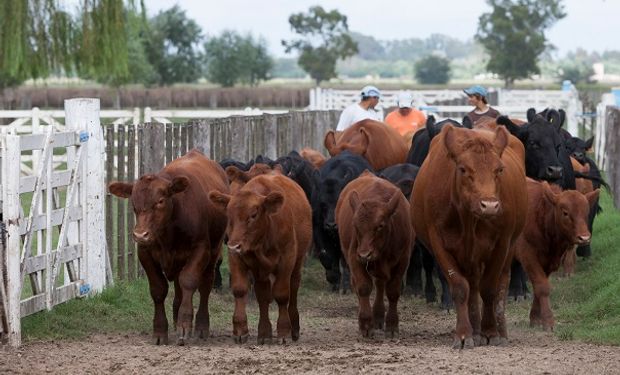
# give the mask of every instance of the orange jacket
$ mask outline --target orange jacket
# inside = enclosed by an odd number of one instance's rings
[[[421,111],[414,109],[406,116],[402,116],[397,109],[387,115],[384,122],[394,129],[400,133],[398,134],[404,135],[413,131],[416,131],[420,128],[425,126],[426,121],[426,117]]]

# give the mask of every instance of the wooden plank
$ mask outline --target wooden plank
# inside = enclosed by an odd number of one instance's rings
[[[61,171],[57,172],[53,172],[51,176],[51,188],[55,188],[69,185],[71,176],[71,171]],[[37,176],[26,176],[20,178],[20,194],[34,191],[37,179]],[[47,190],[47,181],[46,179],[42,181],[42,189]]]
[[[196,148],[208,157],[215,160],[213,155],[213,151],[211,145],[211,131],[210,127],[213,123],[213,120],[202,119],[204,120],[195,121],[192,130],[192,148]]]
[[[26,259],[25,263],[24,272],[27,274],[44,270],[47,268],[47,254],[43,254],[35,256]],[[82,248],[82,244],[77,244],[64,247],[60,249],[60,258],[59,263],[65,263],[77,259],[81,257]]]
[[[266,114],[263,117],[263,132],[264,142],[265,148],[264,155],[274,160],[278,157],[277,152],[277,146],[278,142],[277,133],[277,117],[280,115]]]
[[[21,301],[20,308],[21,318],[25,317],[46,309],[45,294],[39,294]],[[79,282],[75,282],[55,289],[53,299],[53,306],[63,303],[78,296]]]
[[[620,147],[618,139],[620,139],[620,108],[608,106],[606,110],[605,149],[606,169],[605,171],[607,180],[611,188],[614,206],[620,209]]]
[[[172,123],[168,123],[166,124],[165,125],[165,152],[166,156],[165,161],[165,165],[169,164],[173,159],[173,149],[172,145],[173,137],[173,131],[172,129],[173,125]]]
[[[181,124],[180,125],[180,155],[184,155],[189,151],[188,148],[188,138],[187,140],[188,134],[188,128],[189,124],[185,123]]]
[[[136,181],[135,171],[136,162],[135,155],[136,145],[135,130],[135,126],[127,126],[127,181]],[[136,275],[136,270],[135,266],[136,260],[136,245],[133,240],[133,236],[129,235],[127,237],[127,259],[128,279],[131,280],[135,279]],[[126,214],[127,230],[128,232],[133,229],[135,223],[134,220],[134,215],[131,200],[128,200]]]
[[[180,124],[173,124],[172,127],[173,131],[172,140],[172,152],[173,158],[171,161],[181,156],[180,143],[180,133],[179,135]]]
[[[46,134],[34,134],[30,135],[24,135],[20,136],[20,147],[21,151],[27,151],[34,150],[43,149],[45,145]],[[54,147],[58,148],[63,147],[73,146],[79,144],[79,135],[74,132],[59,132],[57,133],[53,133],[52,138],[52,142]]]
[[[113,201],[115,198],[106,190],[105,211],[106,239],[108,259],[113,259],[114,250],[113,231],[113,223],[114,219],[113,208]],[[106,187],[110,183],[115,180],[114,171],[114,126],[107,126],[106,128],[106,176]]]
[[[46,229],[48,214],[40,214],[33,216],[33,222],[30,231],[34,232]],[[58,226],[62,224],[64,214],[66,207],[52,210],[51,209],[50,220],[52,226]],[[82,208],[78,206],[70,206],[69,211],[68,222],[73,222],[82,219]],[[28,224],[27,220],[21,220],[19,227],[19,231],[20,235],[25,235],[28,231]]]
[[[192,122],[187,124],[187,147],[188,151],[194,149],[194,132],[195,122]]]
[[[126,219],[126,199],[118,199],[117,202],[117,265],[117,276],[120,280],[124,280],[126,277],[125,261],[126,251],[126,242],[125,240],[127,231],[125,217]],[[117,153],[117,176],[119,181],[125,181],[125,125],[118,125],[118,137],[117,142],[118,146]]]
[[[159,172],[165,166],[165,128],[163,124],[151,123],[146,123],[142,128],[142,136],[139,143],[140,169],[140,175]]]

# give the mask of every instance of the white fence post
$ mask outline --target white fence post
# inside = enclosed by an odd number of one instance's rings
[[[150,107],[146,107],[144,110],[144,123],[150,123],[152,119],[151,116],[151,111],[152,111]]]
[[[133,111],[132,125],[137,126],[140,122],[140,108],[136,107],[135,107]]]
[[[6,307],[9,332],[8,337],[9,346],[17,347],[21,345],[21,287],[22,283],[21,270],[21,241],[19,232],[20,222],[20,196],[19,192],[20,182],[20,159],[21,153],[19,136],[6,134],[2,138],[2,179],[3,219],[6,223],[6,255],[5,262],[7,270],[6,281],[8,303]]]
[[[83,179],[82,183],[85,188],[85,202],[83,210],[84,214],[83,222],[86,226],[84,242],[88,246],[84,256],[86,263],[86,279],[93,291],[98,292],[103,290],[106,280],[106,259],[107,255],[105,231],[104,202],[105,195],[104,186],[104,171],[105,149],[103,141],[103,133],[100,123],[100,100],[92,98],[78,98],[65,100],[65,116],[67,129],[79,132],[83,145],[86,149],[82,151],[83,155]]]

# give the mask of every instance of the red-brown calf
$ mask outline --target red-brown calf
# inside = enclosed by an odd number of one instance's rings
[[[546,330],[553,330],[554,320],[550,305],[549,296],[550,292],[549,275],[559,268],[562,256],[575,245],[579,245],[589,243],[591,236],[587,223],[590,208],[594,203],[599,193],[598,189],[585,195],[577,191],[569,190],[561,192],[558,186],[551,186],[545,182],[541,183],[528,178],[527,182],[528,200],[527,222],[523,231],[516,244],[516,256],[523,266],[531,281],[534,289],[534,297],[530,314],[530,325],[541,325]]]
[[[200,303],[195,319],[195,329],[200,337],[209,337],[209,323],[208,298],[212,288],[215,264],[219,256],[227,220],[224,210],[214,205],[208,198],[209,192],[229,193],[229,185],[223,170],[218,163],[210,160],[197,150],[192,150],[184,156],[173,161],[156,174],[144,175],[134,183],[113,182],[109,186],[109,191],[119,197],[130,198],[136,217],[136,223],[132,234],[138,245],[138,256],[148,278],[150,291],[154,303],[153,336],[156,344],[166,344],[168,340],[168,323],[165,313],[164,302],[168,292],[168,281],[174,281],[175,292],[173,304],[173,319],[179,333],[178,344],[183,345],[191,334],[193,317],[192,297],[197,288],[200,292]]]
[[[402,278],[408,267],[413,240],[413,235],[409,213],[409,204],[400,190],[388,181],[377,177],[367,171],[348,184],[341,193],[336,208],[336,220],[342,249],[351,272],[351,283],[353,290],[357,293],[359,302],[359,327],[363,337],[373,337],[373,329],[384,329],[387,337],[394,337],[398,332],[398,318],[397,305],[400,295]],[[371,313],[370,296],[374,284],[376,288],[376,295]],[[386,294],[389,304],[387,314],[385,313],[384,294]]]
[[[243,343],[247,341],[248,333],[246,306],[250,271],[255,281],[254,287],[260,311],[257,340],[260,345],[272,337],[272,329],[268,313],[270,303],[275,298],[279,308],[279,315],[277,323],[277,336],[280,342],[285,342],[287,336],[291,335],[293,341],[298,340],[300,330],[297,303],[297,295],[300,284],[303,259],[310,247],[312,235],[311,208],[302,189],[293,180],[281,175],[260,175],[251,179],[233,196],[212,191],[209,197],[214,203],[226,208],[229,220],[227,230],[229,263],[231,275],[231,285],[235,300],[235,308],[233,318],[233,334],[236,342]]]

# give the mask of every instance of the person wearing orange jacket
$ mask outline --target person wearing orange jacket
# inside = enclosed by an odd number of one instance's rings
[[[398,95],[397,103],[399,108],[388,114],[384,122],[389,126],[393,128],[402,135],[410,134],[425,126],[426,121],[426,117],[423,112],[413,108],[413,97],[409,92],[404,92]]]

